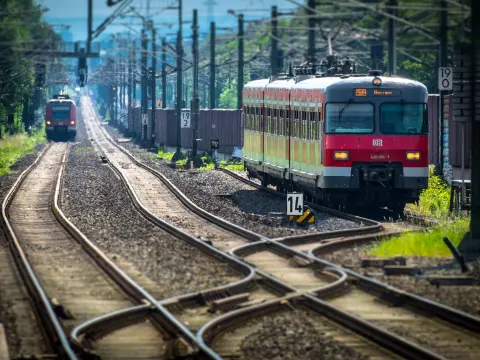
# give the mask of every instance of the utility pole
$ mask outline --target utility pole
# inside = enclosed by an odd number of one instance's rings
[[[315,46],[315,19],[314,17],[315,13],[314,11],[316,7],[315,0],[308,0],[308,7],[307,11],[308,19],[308,52],[307,57],[308,57],[307,61],[311,64],[313,73],[315,73],[316,55],[315,56],[316,51]]]
[[[141,127],[142,131],[142,135],[141,139],[144,144],[147,140],[147,124],[143,122],[145,118],[148,114],[148,101],[147,97],[148,75],[147,64],[148,38],[146,34],[145,29],[142,29],[142,45],[141,68],[142,79],[141,84],[141,108],[142,120],[141,118],[142,123]]]
[[[191,106],[192,118],[193,143],[192,150],[192,157],[194,161],[196,160],[198,147],[197,144],[197,130],[199,118],[199,96],[198,92],[199,62],[198,39],[198,12],[196,8],[193,11],[193,27],[192,25],[193,35],[192,53],[193,57],[193,97]]]
[[[216,93],[215,64],[216,51],[215,46],[215,22],[211,22],[210,25],[210,88],[209,90],[210,108],[214,109],[216,105]]]
[[[157,60],[156,55],[157,57],[156,40],[156,31],[152,26],[152,66],[151,93],[152,103],[151,112],[152,110],[151,119],[151,148],[155,148],[156,128],[156,76]]]
[[[88,0],[88,22],[87,49],[87,54],[91,54],[91,46],[93,31],[93,0]]]
[[[135,49],[137,44],[135,39],[133,40],[132,49],[132,56],[131,73],[131,77],[132,97],[132,107],[136,106],[137,87],[136,82],[136,63],[137,65],[136,58],[136,51]]]
[[[278,39],[278,27],[277,10],[277,6],[272,6],[271,11],[271,28],[272,26],[271,32],[272,36],[271,37],[271,75],[273,76],[278,74],[278,42],[277,37]]]
[[[162,90],[162,107],[163,109],[167,108],[167,82],[166,63],[166,46],[167,46],[165,38],[162,38]]]
[[[390,75],[396,74],[396,51],[397,53],[396,46],[396,20],[392,18],[389,18],[388,23],[388,70]],[[389,12],[391,15],[396,16],[396,8],[398,5],[397,0],[389,0],[390,7]]]
[[[242,109],[242,96],[244,77],[244,15],[239,13],[238,20],[238,69],[237,92],[237,109]]]
[[[440,13],[440,67],[446,67],[448,60],[447,52],[448,40],[447,34],[448,30],[448,16],[447,11],[448,9],[446,0],[440,0],[440,5],[441,8]],[[444,105],[445,103],[444,98],[447,92],[443,91],[439,91],[440,97],[439,105],[440,107],[439,111],[440,115],[440,125],[439,158],[439,164],[440,172],[443,173],[444,165],[443,155],[444,143],[444,131],[445,127],[444,110]]]
[[[182,62],[183,58],[182,21],[182,0],[178,0],[179,20],[179,28],[177,38],[176,50],[177,54],[177,83],[176,106],[177,134],[177,146],[176,153],[174,156],[174,160],[179,159],[181,154],[181,112],[183,105],[183,77]]]
[[[128,57],[128,62],[127,83],[127,96],[128,108],[132,108],[132,98],[133,98],[132,94],[133,86],[132,82],[133,74],[133,50],[134,46],[133,46],[129,48]]]

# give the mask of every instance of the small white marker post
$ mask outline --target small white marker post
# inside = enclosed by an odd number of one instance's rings
[[[438,87],[440,91],[448,91],[452,90],[453,78],[453,72],[451,67],[439,67],[438,72]]]
[[[181,112],[181,128],[190,128],[191,124],[191,114],[189,110],[187,112],[187,110]]]
[[[299,216],[303,215],[303,193],[287,193],[287,216]]]

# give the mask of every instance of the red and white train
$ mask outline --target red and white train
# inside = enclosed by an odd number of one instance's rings
[[[292,190],[303,191],[331,206],[342,208],[361,206],[373,206],[388,207],[398,213],[402,213],[406,203],[417,201],[420,191],[428,185],[428,142],[427,89],[422,83],[402,78],[381,76],[374,71],[367,75],[317,76],[312,75],[286,76],[253,81],[246,84],[243,93],[244,138],[243,155],[245,167],[251,177],[260,178],[264,185],[272,184],[282,191]]]
[[[53,99],[49,100],[46,106],[46,114],[45,121],[47,138],[50,139],[59,136],[63,136],[73,140],[76,136],[77,123],[76,118],[76,103],[67,95],[54,95]]]

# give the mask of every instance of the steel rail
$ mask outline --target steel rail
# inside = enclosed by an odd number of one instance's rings
[[[52,347],[62,358],[74,360],[78,359],[76,354],[72,348],[66,335],[56,315],[53,307],[47,294],[36,275],[34,270],[22,248],[9,221],[8,212],[8,208],[13,200],[21,185],[30,173],[44,156],[50,145],[46,145],[33,164],[28,167],[17,179],[7,194],[2,204],[2,221],[5,233],[16,262],[27,288],[38,316],[41,320],[46,331]]]
[[[158,171],[141,162],[127,150],[114,141],[110,135],[102,127],[101,129],[109,142],[126,155],[138,166],[146,170],[162,181],[175,196],[190,210],[208,221],[236,234],[241,236],[250,241],[259,241],[268,239],[268,238],[241,227],[206,211],[194,203],[166,177]],[[382,227],[381,223],[373,220],[345,213],[316,204],[308,203],[311,206],[316,209],[357,223],[368,224],[368,226],[353,229],[349,229],[320,233],[315,233],[289,236],[275,239],[276,240],[288,241],[292,243],[304,243],[310,240],[314,241],[324,237],[341,236],[350,234],[371,233],[381,231]],[[282,196],[287,195],[268,189],[262,188],[257,184],[251,182],[247,183],[264,191],[270,190],[277,195]],[[248,179],[243,179],[236,174],[232,173],[232,176],[237,177],[243,181]]]
[[[220,358],[208,348],[199,347],[194,334],[161,305],[151,294],[137,283],[116,264],[111,260],[91,241],[66,217],[58,205],[58,201],[60,190],[63,168],[66,163],[66,153],[63,160],[63,165],[60,170],[57,180],[52,210],[55,216],[65,229],[70,233],[105,272],[128,294],[139,303],[148,302],[156,311],[152,313],[152,318],[155,324],[159,326],[170,338],[181,338],[185,340],[194,351],[199,351],[213,360]],[[248,266],[243,267],[248,269]]]
[[[436,316],[448,322],[453,323],[461,327],[475,332],[480,333],[480,317],[474,316],[462,311],[440,303],[402,290],[390,285],[369,277],[365,276],[354,271],[340,266],[320,258],[315,255],[315,249],[310,249],[307,256],[322,266],[336,267],[342,270],[350,277],[355,279],[356,285],[367,291],[382,295],[387,294],[392,296],[396,303],[401,303],[421,310]]]
[[[357,228],[329,231],[320,233],[315,233],[296,235],[276,238],[271,240],[282,242],[291,245],[298,245],[323,239],[328,239],[332,237],[336,237],[363,234],[369,234],[382,231],[383,227],[381,223],[377,221],[346,213],[320,205],[310,202],[305,202],[312,208],[338,217],[358,223],[368,225]],[[242,182],[257,189],[277,196],[286,197],[286,194],[260,185],[247,179],[232,171],[222,168],[218,168],[217,171],[220,171]]]
[[[320,294],[310,294],[310,292],[300,292],[297,288],[294,292],[280,298],[274,299],[263,303],[232,311],[214,318],[202,326],[197,333],[197,341],[208,346],[214,338],[237,324],[244,324],[246,320],[267,313],[279,311],[279,308],[287,306],[288,309],[291,306],[290,302],[303,302],[303,305],[337,323],[354,331],[364,338],[368,339],[383,347],[409,359],[443,360],[444,358],[431,351],[386,330],[380,328],[354,315],[338,309],[322,300],[317,297]],[[330,292],[336,289],[332,288],[321,295],[325,296]],[[275,280],[282,283],[279,279]]]

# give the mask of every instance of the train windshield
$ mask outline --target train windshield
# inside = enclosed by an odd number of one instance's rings
[[[345,103],[328,103],[326,107],[326,133],[371,133],[374,129],[374,108],[373,104],[367,103],[356,103],[349,102]]]
[[[52,120],[60,121],[69,120],[70,116],[70,104],[52,104]]]
[[[380,106],[380,114],[381,132],[385,134],[428,134],[428,120],[426,104],[398,103],[385,103]]]

